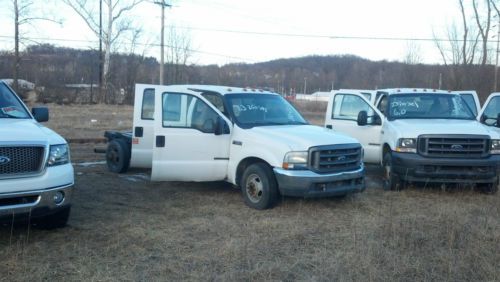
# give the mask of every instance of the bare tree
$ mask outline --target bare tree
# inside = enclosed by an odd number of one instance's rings
[[[170,72],[166,72],[170,74],[170,83],[186,83],[185,78],[183,70],[186,66],[188,61],[192,54],[191,47],[191,41],[189,33],[185,32],[181,32],[172,25],[167,36],[167,50],[166,59],[171,68]]]
[[[96,11],[95,1],[81,0],[63,0],[63,2],[70,6],[85,22],[92,32],[96,34],[101,39],[104,45],[104,57],[102,79],[103,83],[102,87],[106,96],[99,98],[101,103],[104,99],[106,102],[109,94],[109,75],[112,46],[125,32],[132,30],[132,21],[124,15],[145,0],[132,0],[128,1],[112,0],[102,0],[105,7],[105,15],[102,30],[99,24],[98,16],[101,15]]]
[[[32,24],[33,21],[43,20],[44,21],[49,21],[60,24],[60,21],[57,20],[44,15],[45,16],[40,16],[31,9],[34,4],[33,0],[10,0],[12,1],[14,17],[14,33],[15,55],[13,73],[13,88],[17,91],[19,87],[18,81],[19,77],[20,64],[21,60],[20,53],[20,42],[21,44],[20,30],[21,26],[28,24]]]
[[[476,0],[472,0],[472,5],[474,12],[474,17],[481,36],[482,42],[482,55],[481,66],[485,66],[487,62],[488,58],[488,40],[491,23],[491,15],[492,9],[491,0],[484,0],[486,7],[487,14],[483,17],[478,11],[478,6]]]
[[[412,65],[417,64],[422,62],[422,59],[420,55],[421,51],[419,45],[412,41],[406,43],[406,53],[404,59],[404,63]]]

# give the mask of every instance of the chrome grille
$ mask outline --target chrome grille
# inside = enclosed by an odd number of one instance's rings
[[[418,150],[421,155],[429,157],[434,157],[479,158],[487,156],[489,153],[490,140],[489,136],[479,135],[425,135],[418,138]]]
[[[38,146],[23,146],[19,147],[0,147],[0,157],[3,161],[0,162],[0,178],[5,177],[13,175],[26,174],[33,174],[41,171],[43,167],[44,153],[45,152],[44,147]]]
[[[309,166],[311,170],[320,173],[328,173],[348,171],[356,170],[361,166],[362,158],[362,147],[358,144],[342,144],[338,145],[319,146],[310,148],[309,153]]]

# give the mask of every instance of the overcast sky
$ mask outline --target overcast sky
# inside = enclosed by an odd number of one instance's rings
[[[173,7],[166,10],[166,25],[176,25],[178,31],[187,34],[190,38],[193,51],[190,63],[199,64],[223,64],[235,62],[253,63],[275,59],[312,55],[327,55],[352,54],[374,60],[403,60],[408,48],[409,41],[401,41],[374,39],[341,39],[336,37],[412,38],[432,38],[434,31],[437,35],[445,33],[447,26],[456,20],[459,24],[460,16],[457,0],[316,0],[303,1],[269,0],[172,0]],[[25,37],[33,38],[37,42],[50,43],[54,45],[88,49],[98,47],[97,38],[79,17],[69,8],[59,1],[51,0],[35,0],[34,12],[50,14],[54,13],[65,22],[60,26],[56,24],[41,21],[32,26],[28,25],[21,26]],[[144,30],[141,40],[144,45],[137,46],[137,51],[147,55],[159,57],[159,47],[152,45],[159,43],[160,23],[160,7],[151,3],[143,3],[127,15]],[[11,0],[0,0],[1,7],[0,12],[0,42],[2,49],[13,50],[13,27]],[[440,63],[441,59],[433,41],[419,41],[414,43],[420,51],[420,56],[424,63]]]

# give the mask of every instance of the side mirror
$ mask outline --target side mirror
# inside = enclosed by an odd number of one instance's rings
[[[219,116],[214,123],[214,133],[215,135],[219,135],[228,134],[229,132],[229,128],[227,124],[224,119]]]
[[[358,126],[363,126],[367,125],[368,115],[367,117],[367,112],[365,111],[360,111],[357,118],[357,122]]]
[[[32,109],[32,114],[37,122],[45,122],[49,120],[49,113],[48,108],[44,107],[35,107],[33,108]]]
[[[500,129],[500,113],[497,114],[496,123],[496,127],[499,127]]]

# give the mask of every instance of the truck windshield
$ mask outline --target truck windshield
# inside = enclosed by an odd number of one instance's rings
[[[226,97],[230,112],[237,124],[243,128],[250,128],[256,126],[285,125],[299,125],[308,124],[304,118],[300,114],[292,105],[279,95],[259,94],[228,94]]]
[[[0,118],[19,118],[21,119],[30,118],[28,113],[23,106],[21,102],[9,88],[5,84],[0,82]]]
[[[399,119],[461,119],[472,120],[476,118],[463,99],[459,95],[449,94],[434,94],[413,93],[409,94],[398,94],[389,96],[388,117],[390,120]]]

